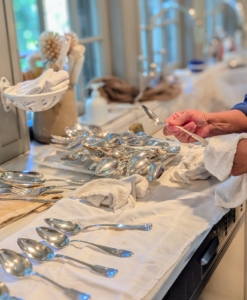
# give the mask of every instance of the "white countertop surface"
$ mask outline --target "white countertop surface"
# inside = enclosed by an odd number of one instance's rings
[[[77,180],[84,179],[89,179],[90,175],[83,174],[70,171],[66,171],[40,166],[32,161],[33,155],[50,146],[40,145],[34,142],[32,143],[30,152],[20,156],[0,166],[8,170],[34,170],[42,173],[50,177],[54,176]],[[162,299],[171,286],[183,269],[198,247],[207,235],[208,231],[198,236],[194,241],[183,253],[177,262],[159,281],[144,299]],[[193,182],[191,185],[173,183],[169,180],[171,168],[173,168],[168,166],[166,171],[160,180],[160,183],[167,186],[181,189],[188,190],[188,193],[193,192],[199,192],[203,191],[204,193],[213,194],[217,180],[215,179],[205,180]],[[35,213],[32,213],[27,216],[1,229],[0,230],[0,242],[26,225],[32,220],[36,218],[39,214]],[[162,132],[160,131],[154,135],[162,138]],[[182,151],[186,151],[187,144],[182,146]],[[173,166],[176,162],[172,162]],[[179,161],[179,156],[176,160]]]

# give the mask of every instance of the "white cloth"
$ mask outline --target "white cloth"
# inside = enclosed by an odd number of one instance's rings
[[[172,173],[170,178],[172,181],[184,183],[188,184],[192,183],[190,182],[196,180],[201,180],[209,178],[211,175],[206,169],[204,163],[204,147],[197,145],[192,145],[184,155],[181,160],[177,167],[175,167]]]
[[[240,205],[245,201],[247,200],[247,174],[242,174],[244,175],[233,177],[235,176],[231,176],[229,179],[222,183],[216,188],[215,193],[215,201],[217,206],[221,206],[227,208],[234,208]]]
[[[237,147],[239,140],[247,138],[247,133],[243,133],[241,134],[231,134],[218,136],[210,138],[208,146],[205,149],[204,163],[207,170],[221,181],[225,180],[230,176],[233,164],[233,162]]]
[[[144,198],[147,192],[148,188],[148,181],[142,176],[138,175],[134,175],[121,180],[106,178],[94,180],[78,188],[73,192],[72,191],[71,197],[76,199],[84,199],[92,204],[97,207],[99,207],[102,205],[109,206],[115,212],[119,210],[123,210],[130,209],[135,207],[136,198]]]
[[[28,225],[0,243],[0,248],[7,248],[21,252],[16,242],[18,237],[28,237],[40,241],[35,229],[38,226],[47,226],[43,219],[50,217],[77,222],[83,226],[99,223],[117,223],[134,224],[153,223],[152,231],[146,232],[135,230],[123,231],[109,230],[104,228],[98,229],[93,229],[79,233],[76,238],[104,245],[126,249],[135,253],[131,258],[120,258],[112,256],[85,244],[79,243],[54,251],[94,264],[117,268],[119,271],[117,276],[113,278],[106,278],[96,274],[84,266],[61,259],[43,263],[33,262],[34,270],[50,278],[64,286],[76,289],[91,294],[92,299],[123,300],[136,300],[143,299],[159,280],[177,261],[183,252],[198,235],[207,230],[220,220],[227,210],[214,206],[214,197],[198,194],[194,197],[180,200],[166,199],[166,193],[162,192],[156,195],[161,202],[154,204],[147,204],[135,209],[113,213],[69,199],[63,199]],[[22,298],[26,300],[41,299],[51,300],[55,299],[64,300],[68,299],[58,288],[39,278],[35,277],[19,280],[7,275],[0,266],[0,279],[9,286],[11,294]],[[174,190],[162,186],[166,190]],[[189,194],[185,190],[184,195]]]
[[[221,181],[225,181],[216,188],[215,193],[215,199],[216,205],[228,208],[233,208],[238,206],[246,200],[247,196],[247,174],[239,176],[230,176],[233,164],[234,158],[239,140],[247,138],[247,133],[243,133],[241,134],[232,134],[214,137],[209,140],[209,145],[206,147],[204,160],[206,169],[212,174],[217,177]]]
[[[44,85],[46,81],[47,80],[53,76],[55,72],[54,71],[53,69],[48,69],[39,77],[33,80],[25,81],[18,84],[17,83],[16,90],[16,94],[23,95],[39,94],[43,92],[44,90]]]
[[[61,70],[59,71],[54,73],[50,78],[45,81],[44,86],[44,91],[45,93],[57,90],[66,86],[67,85],[69,85],[69,74],[65,70]]]

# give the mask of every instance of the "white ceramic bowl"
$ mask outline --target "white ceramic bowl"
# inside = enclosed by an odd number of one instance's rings
[[[30,95],[19,95],[11,93],[13,89],[13,87],[9,87],[4,90],[3,94],[6,98],[10,100],[12,104],[21,109],[28,111],[35,112],[44,111],[49,109],[55,105],[66,91],[68,87],[52,92],[40,94]]]

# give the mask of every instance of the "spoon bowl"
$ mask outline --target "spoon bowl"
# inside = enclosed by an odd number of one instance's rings
[[[0,299],[7,299],[7,298],[9,295],[9,291],[6,285],[2,282],[0,282]]]

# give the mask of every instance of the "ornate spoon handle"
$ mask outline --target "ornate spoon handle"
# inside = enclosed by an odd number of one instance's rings
[[[110,268],[98,265],[93,265],[80,260],[78,260],[72,257],[60,254],[56,254],[56,258],[64,258],[78,263],[84,265],[88,267],[97,273],[106,277],[110,278],[115,276],[118,272],[118,270],[113,268]]]
[[[135,230],[150,231],[152,229],[152,225],[151,223],[147,223],[145,224],[138,225],[134,225],[116,224],[96,224],[87,226],[82,229],[82,231],[92,227],[109,227],[119,229],[125,230],[124,229],[131,230]]]

